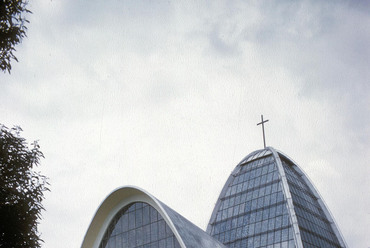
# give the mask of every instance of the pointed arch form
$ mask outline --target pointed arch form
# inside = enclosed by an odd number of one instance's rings
[[[105,234],[110,224],[117,213],[125,207],[133,203],[140,202],[146,203],[155,209],[161,216],[170,228],[179,244],[183,248],[189,247],[224,248],[226,247],[176,212],[157,199],[149,193],[144,190],[134,186],[126,186],[115,190],[102,202],[102,203],[96,212],[86,233],[82,243],[81,248],[99,248]]]
[[[323,200],[306,175],[291,158],[271,147],[267,148],[255,151],[246,156],[234,169],[225,184],[216,203],[207,228],[208,233],[227,245],[239,243],[254,247],[257,243],[247,243],[252,240],[258,239],[257,246],[266,247],[270,241],[283,244],[280,236],[287,228],[289,233],[284,246],[289,247],[304,248],[306,242],[318,242],[313,245],[324,248],[328,244],[332,247],[347,247],[345,242],[335,222]],[[228,221],[237,222],[239,227],[240,219],[243,219],[243,225],[250,226],[242,230],[229,240],[223,239],[222,226]],[[264,231],[255,231],[258,225],[263,226],[263,221],[257,223],[258,216],[264,215],[266,211],[270,211],[268,219],[269,223],[276,218],[274,223]],[[317,230],[310,229],[305,218],[312,222],[319,221],[324,228],[324,234],[317,234]],[[279,216],[289,220],[289,224],[277,228],[275,224],[280,223]],[[271,212],[277,206],[282,207],[283,211],[271,218]],[[271,185],[275,186],[275,190],[278,194],[277,201],[270,191]],[[265,199],[261,205],[261,197]],[[311,241],[315,238],[322,240]],[[302,193],[304,199],[300,199]],[[272,238],[277,235],[278,239]]]

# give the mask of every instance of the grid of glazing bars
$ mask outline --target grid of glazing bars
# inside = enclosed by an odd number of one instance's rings
[[[236,174],[227,191],[224,198],[221,198],[221,203],[214,223],[212,223],[211,235],[230,248],[243,247],[262,247],[291,248],[295,246],[292,227],[291,227],[288,213],[276,164],[272,155],[268,155],[246,163],[242,166],[240,171]]]
[[[109,226],[99,247],[102,248],[122,248],[126,247],[135,248],[180,248],[180,246],[172,231],[158,212],[158,211],[148,204],[140,202],[136,202],[125,207],[116,214]]]
[[[318,247],[338,248],[341,247],[338,240],[331,227],[322,209],[318,203],[316,198],[302,178],[292,167],[291,163],[282,158],[281,159],[282,163],[287,179],[293,202],[294,207],[297,217],[303,244],[305,248]]]

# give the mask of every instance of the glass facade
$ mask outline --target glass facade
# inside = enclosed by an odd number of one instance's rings
[[[337,248],[346,247],[339,233],[333,230],[333,224],[328,219],[329,214],[319,202],[319,196],[303,173],[290,159],[271,148],[267,148],[253,152],[243,159],[235,169],[224,187],[212,215],[207,231],[215,238],[230,248],[248,247],[255,248],[259,247],[274,248],[291,248],[297,246],[307,248]]]
[[[243,161],[239,171],[233,175],[233,179],[229,185],[225,195],[221,198],[221,202],[214,221],[211,225],[210,234],[230,248],[243,247],[257,247],[290,248],[295,247],[294,238],[286,203],[282,189],[282,185],[276,163],[270,151],[263,150],[262,152],[251,154],[252,159],[248,158]]]
[[[285,172],[293,202],[295,212],[297,216],[299,228],[301,233],[302,240],[304,247],[325,247],[329,248],[336,247],[341,247],[337,238],[331,226],[318,202],[316,197],[313,194],[306,183],[298,173],[297,171],[293,169],[293,164],[288,160],[282,157],[281,158],[283,168]]]
[[[207,228],[207,233],[203,231],[164,204],[157,201],[171,222],[171,227],[175,228],[181,243],[184,247],[221,248],[263,248],[323,248],[344,248],[346,245],[323,202],[303,172],[285,155],[271,147],[253,152],[243,159],[234,170],[228,179],[219,197]],[[130,204],[121,209],[114,217],[108,227],[98,248],[180,248],[180,244],[169,226],[155,208],[146,203],[138,201]],[[137,188],[128,187],[119,190],[123,193],[126,189],[130,194],[144,195],[148,194]]]
[[[148,204],[141,202],[135,202],[121,209],[115,216],[111,222],[104,236],[99,248],[176,248],[181,248],[174,234],[163,218],[158,212],[157,210]]]

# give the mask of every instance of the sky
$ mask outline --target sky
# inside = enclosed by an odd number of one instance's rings
[[[45,248],[79,247],[98,206],[113,189],[127,185],[135,185],[146,190],[201,228],[205,230],[218,196],[231,171],[248,154],[263,147],[261,127],[256,125],[263,114],[268,121],[265,126],[267,144],[287,154],[304,170],[322,196],[338,225],[349,247],[370,247],[369,231],[370,223],[370,118],[370,4],[366,1],[319,1],[315,0],[281,1],[128,1],[36,0],[31,2],[27,36],[16,49],[18,64],[14,62],[11,74],[0,73],[0,123],[10,127],[18,125],[24,129],[23,135],[30,142],[38,140],[45,157],[37,169],[49,178],[51,191],[45,194],[43,218],[39,226]]]

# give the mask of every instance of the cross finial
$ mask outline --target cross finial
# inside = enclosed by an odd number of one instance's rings
[[[263,115],[261,115],[261,122],[257,124],[257,126],[262,124],[263,138],[264,144],[264,148],[266,148],[265,136],[264,127],[264,123],[269,121],[270,120],[265,120],[264,122],[263,117]]]

